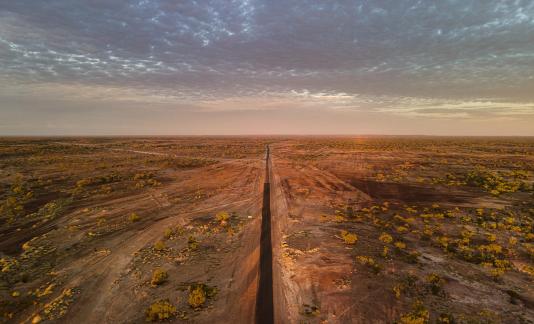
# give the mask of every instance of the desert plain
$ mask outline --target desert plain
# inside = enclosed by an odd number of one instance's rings
[[[205,323],[251,323],[258,319],[256,313],[260,275],[260,239],[265,182],[270,182],[270,204],[274,322],[283,323],[534,323],[534,138],[522,137],[333,136],[193,136],[185,137],[100,137],[0,138],[0,321],[8,323],[138,323],[150,321]]]

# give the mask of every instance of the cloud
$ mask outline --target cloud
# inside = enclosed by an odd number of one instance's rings
[[[18,94],[100,102],[130,102],[178,105],[219,111],[314,107],[332,111],[363,111],[430,118],[446,117],[479,118],[531,115],[534,91],[534,2],[526,0],[511,1],[485,0],[466,1],[450,0],[431,2],[416,0],[383,1],[371,0],[321,2],[304,0],[210,0],[206,1],[122,0],[60,0],[40,1],[20,0],[0,2],[0,86],[0,109],[9,109],[5,103]]]

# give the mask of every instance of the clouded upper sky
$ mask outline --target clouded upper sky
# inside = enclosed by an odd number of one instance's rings
[[[208,1],[128,0],[0,0],[0,134],[341,134],[369,134],[534,135],[534,1],[461,0],[319,1],[265,0],[214,0]]]

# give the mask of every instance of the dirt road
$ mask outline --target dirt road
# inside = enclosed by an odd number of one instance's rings
[[[273,288],[272,247],[270,197],[270,153],[268,145],[266,151],[266,171],[263,196],[262,219],[261,227],[260,248],[259,271],[259,282],[258,293],[256,303],[256,323],[261,324],[269,324],[273,323],[274,310],[273,309]]]

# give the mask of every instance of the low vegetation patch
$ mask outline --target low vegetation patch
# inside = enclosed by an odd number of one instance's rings
[[[172,318],[176,315],[177,311],[175,306],[171,304],[169,300],[159,300],[149,306],[145,313],[146,315],[146,320],[151,322],[168,320]]]
[[[216,295],[218,291],[216,287],[211,287],[207,285],[200,283],[190,285],[189,290],[188,303],[192,309],[199,309],[203,307],[207,300],[212,298]]]
[[[151,285],[155,287],[156,286],[160,285],[166,282],[168,278],[168,276],[167,272],[162,269],[158,268],[154,270],[152,274]]]
[[[161,241],[157,241],[154,245],[154,247],[153,245],[154,250],[159,251],[164,251],[166,248],[165,242]]]
[[[400,324],[424,324],[429,323],[430,316],[429,312],[425,307],[420,301],[416,301],[412,306],[412,311],[406,314],[402,315],[397,323]]]
[[[138,222],[140,220],[140,216],[137,213],[133,212],[129,215],[129,221],[133,223],[136,222]]]
[[[381,265],[376,262],[372,257],[368,256],[357,256],[356,258],[360,264],[365,266],[369,269],[375,274],[378,274],[382,269]]]
[[[357,240],[358,242],[358,236],[355,234],[344,230],[342,231],[341,232],[341,237],[346,244],[351,245],[356,244]]]

